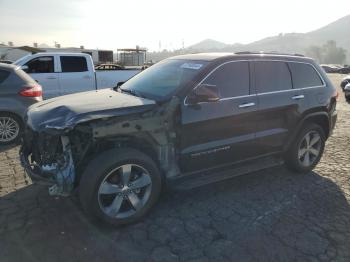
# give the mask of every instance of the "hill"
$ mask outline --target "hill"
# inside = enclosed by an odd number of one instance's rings
[[[287,52],[304,53],[306,48],[312,45],[322,45],[328,41],[333,40],[337,42],[337,45],[347,50],[350,56],[350,38],[346,35],[349,35],[350,21],[350,14],[326,26],[311,32],[305,33],[295,33],[281,34],[277,36],[270,37],[245,45],[246,50],[263,51],[272,51]]]
[[[230,45],[211,39],[206,39],[198,43],[188,47],[187,49],[190,50],[197,50],[195,51],[202,50],[219,50],[227,47]]]
[[[272,51],[288,53],[296,53],[305,54],[306,49],[313,45],[321,46],[330,40],[336,41],[338,47],[344,48],[347,52],[347,63],[350,63],[350,39],[349,35],[350,23],[350,15],[348,15],[316,30],[306,33],[287,33],[269,37],[247,44],[227,44],[211,39],[207,39],[181,50],[177,50],[173,52],[154,52],[150,54],[149,58],[158,61],[167,57],[179,54],[202,52],[226,52],[249,51]]]
[[[245,45],[241,44],[237,44],[229,45],[209,39],[202,41],[199,43],[191,46],[184,51],[187,52],[207,52],[215,50],[216,51],[230,52],[243,51],[273,51],[291,53],[299,53],[304,54],[306,49],[312,45],[316,45],[320,46],[326,43],[327,41],[332,40],[336,41],[338,46],[347,50],[347,59],[350,63],[350,39],[349,35],[350,21],[350,14],[334,22],[319,29],[306,33],[292,33],[282,34],[265,38]]]

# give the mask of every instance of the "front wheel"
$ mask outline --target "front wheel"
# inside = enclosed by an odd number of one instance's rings
[[[305,173],[310,171],[317,165],[321,158],[323,154],[326,138],[323,129],[319,125],[315,124],[308,124],[298,135],[295,140],[293,144],[288,151],[286,155],[286,162],[287,166],[293,170],[298,172]]]
[[[106,151],[93,160],[88,166],[81,179],[80,184],[80,199],[83,207],[87,213],[94,218],[97,218],[103,221],[116,226],[136,222],[144,216],[158,200],[161,190],[161,175],[156,165],[152,159],[146,155],[136,150],[135,149],[117,149]]]

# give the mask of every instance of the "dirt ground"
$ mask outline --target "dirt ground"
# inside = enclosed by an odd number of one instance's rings
[[[308,174],[300,175],[291,172],[282,166],[254,173],[189,191],[170,192],[165,194],[150,214],[140,223],[119,229],[93,224],[86,219],[76,197],[64,198],[49,198],[46,187],[34,185],[24,173],[18,161],[18,147],[0,147],[0,261],[137,261],[350,261],[350,105],[346,103],[342,93],[338,106],[338,123],[332,137],[328,140],[323,158],[314,171]],[[330,75],[332,80],[338,87],[342,75]]]

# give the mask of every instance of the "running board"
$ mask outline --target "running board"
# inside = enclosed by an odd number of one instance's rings
[[[217,182],[238,176],[262,170],[264,169],[282,165],[284,162],[282,159],[270,156],[259,159],[252,160],[242,163],[235,164],[228,167],[217,169],[219,168],[194,173],[181,175],[180,177],[168,179],[168,184],[171,189],[180,190],[187,190],[198,187]]]

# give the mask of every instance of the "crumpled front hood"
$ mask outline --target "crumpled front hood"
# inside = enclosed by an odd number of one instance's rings
[[[117,92],[111,89],[105,89],[103,90],[91,91],[58,97],[40,102],[30,107],[27,113],[28,118],[27,123],[33,130],[40,131],[47,129],[56,130],[69,129],[80,123],[101,118],[126,115],[127,114],[142,113],[155,107],[156,105],[155,101]]]

